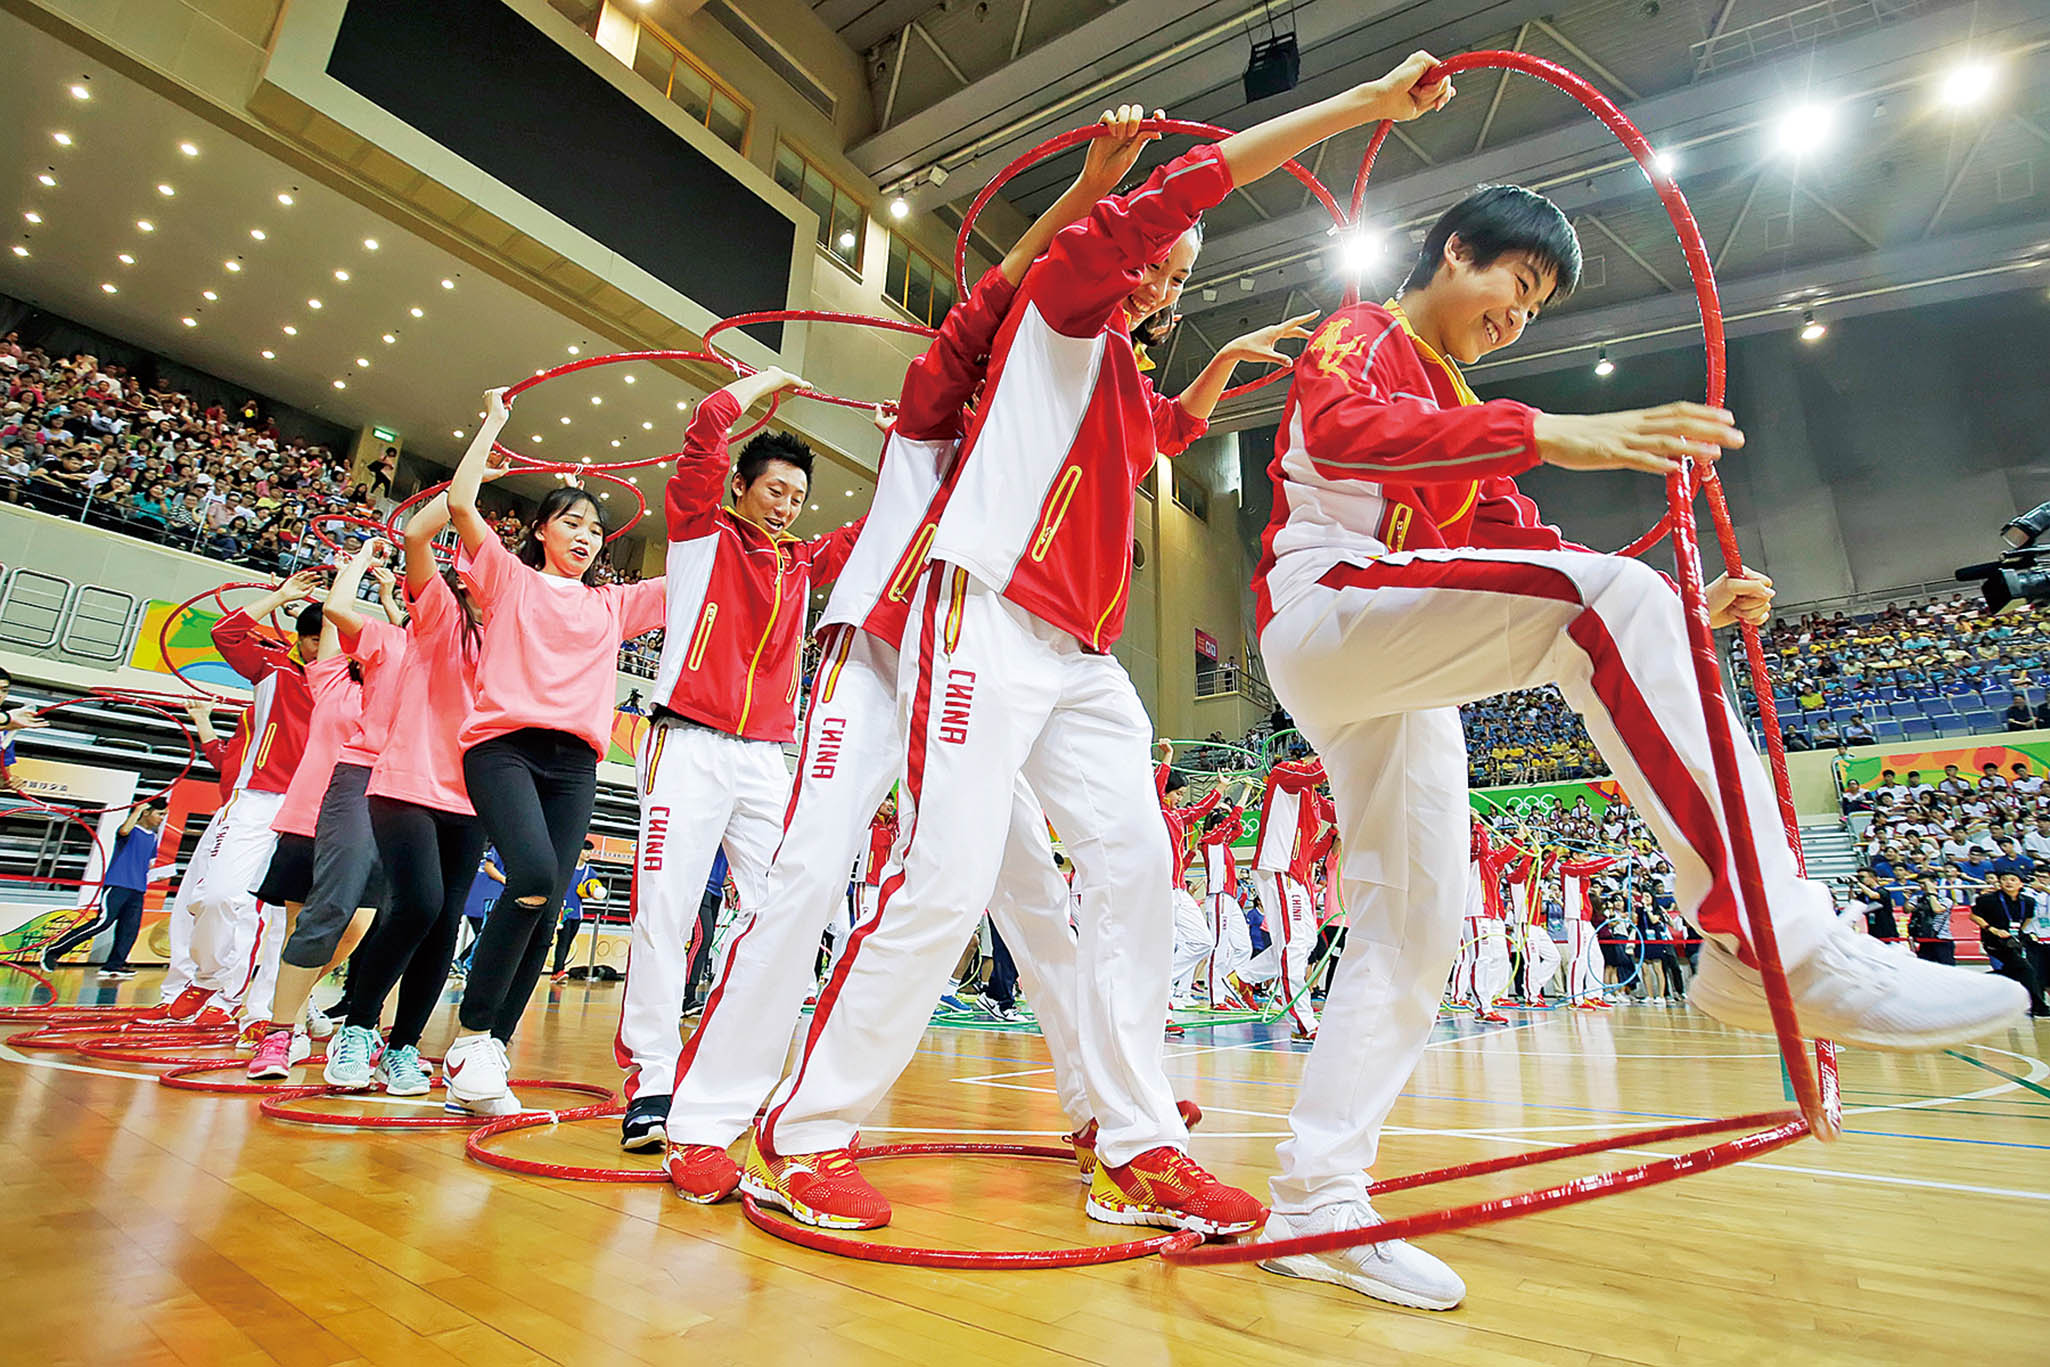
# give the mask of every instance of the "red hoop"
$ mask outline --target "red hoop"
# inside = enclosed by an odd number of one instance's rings
[[[980,1270],[1021,1270],[1101,1265],[1192,1248],[1203,1242],[1201,1234],[1176,1229],[1142,1239],[1104,1245],[1088,1245],[1039,1250],[951,1250],[887,1244],[829,1234],[825,1231],[768,1215],[752,1197],[742,1194],[742,1208],[750,1224],[772,1236],[815,1251],[892,1265]],[[1005,1143],[934,1142],[889,1144],[852,1150],[856,1161],[943,1155],[1022,1157],[1074,1162],[1071,1148]]]
[[[54,1000],[56,994],[54,982],[42,973],[28,965],[9,960],[0,960],[0,968],[9,969],[34,980],[35,985],[50,992],[53,999],[50,1003],[17,1005],[0,1008],[0,1021],[24,1018],[9,1013],[30,1011],[45,1012],[57,1009]]]
[[[135,798],[123,803],[96,807],[60,807],[49,804],[26,792],[17,792],[13,795],[22,802],[56,817],[80,820],[119,811],[124,812],[168,796],[198,763],[200,751],[187,719],[164,705],[144,699],[115,696],[112,691],[96,689],[85,694],[34,708],[38,717],[86,702],[108,702],[150,710],[172,721],[187,744],[188,752],[184,765],[159,789],[145,797]],[[80,886],[101,886],[104,880],[76,880]],[[74,880],[37,879],[41,882],[69,882]],[[98,833],[89,831],[97,847]]]
[[[610,468],[627,468],[574,465],[537,464],[519,453],[508,451],[506,456],[520,463],[517,472],[568,474],[573,475],[573,482],[584,479],[601,479],[622,487],[632,494],[636,504],[634,516],[604,537],[604,544],[609,545],[634,528],[647,512],[646,499],[636,484],[609,472]]]
[[[705,333],[706,345],[711,346],[713,338],[721,332],[762,322],[820,322],[879,328],[929,340],[937,335],[937,329],[904,320],[834,311],[785,309],[751,312],[720,320]],[[815,390],[792,390],[789,396],[865,411],[880,407],[895,411],[895,400],[871,401],[849,398]],[[757,374],[757,368],[729,357],[729,363],[743,374]]]
[[[534,1112],[498,1118],[472,1131],[465,1145],[466,1156],[484,1165],[519,1174],[598,1183],[668,1185],[667,1168],[602,1168],[546,1163],[496,1152],[486,1147],[486,1141],[497,1136],[546,1125],[551,1127],[584,1120],[620,1118],[626,1113],[623,1107],[608,1103],[557,1112]]]
[[[324,1097],[345,1097],[365,1094],[365,1089],[350,1089],[321,1085],[297,1087],[274,1093],[259,1104],[260,1115],[292,1123],[348,1129],[409,1130],[473,1128],[502,1117],[443,1114],[378,1116],[366,1114],[293,1110],[297,1102]],[[539,1079],[509,1079],[509,1086],[524,1089],[568,1092],[602,1098],[601,1104],[609,1104],[616,1096],[611,1089],[588,1083]],[[521,1111],[521,1115],[536,1114],[532,1109]],[[539,1111],[544,1116],[556,1113]]]
[[[345,560],[356,552],[340,545],[322,530],[322,524],[328,522],[340,522],[368,529],[373,537],[395,544],[398,536],[387,523],[351,513],[331,512],[311,516],[305,522],[316,540],[333,554]]]
[[[248,581],[225,583],[192,596],[176,605],[164,618],[159,631],[158,642],[159,652],[170,672],[197,695],[239,707],[245,703],[243,699],[209,688],[190,679],[170,657],[168,638],[172,625],[181,615],[209,596],[227,614],[231,612],[220,595],[226,592],[241,590],[261,590],[267,593],[275,591],[278,586],[267,582]]]
[[[738,368],[727,358],[709,350],[666,350],[619,353],[582,358],[536,373],[508,387],[502,397],[509,406],[520,395],[539,384],[593,367],[627,362],[673,360],[702,362],[719,366],[739,374]],[[492,450],[504,456],[517,459],[531,468],[563,470],[578,469],[629,469],[664,464],[677,458],[672,454],[611,463],[601,466],[588,463],[580,465],[541,461],[495,441]],[[777,404],[773,403],[761,421],[735,436],[751,435],[773,416]],[[411,499],[394,511],[393,516],[411,504]]]
[[[194,1065],[181,1065],[158,1077],[159,1084],[175,1089],[218,1094],[261,1095],[302,1088],[308,1085],[287,1079],[265,1081],[213,1082],[195,1080],[205,1075],[237,1068],[246,1068],[248,1060],[239,1058]],[[325,1063],[325,1052],[313,1054],[291,1067],[308,1067]]]

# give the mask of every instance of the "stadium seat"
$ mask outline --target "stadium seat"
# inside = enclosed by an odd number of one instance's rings
[[[1876,739],[1882,742],[1896,742],[1904,740],[1906,736],[1903,725],[1900,721],[1889,718],[1880,718],[1873,723]]]
[[[1934,738],[1937,734],[1935,724],[1926,718],[1910,717],[1901,722],[1904,738],[1910,740],[1921,740]]]
[[[1980,710],[1962,714],[1971,734],[1980,734],[2004,731],[2004,719],[2001,713]]]

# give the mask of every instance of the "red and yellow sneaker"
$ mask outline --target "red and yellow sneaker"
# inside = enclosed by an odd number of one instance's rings
[[[161,1003],[139,1014],[134,1023],[142,1026],[184,1024],[198,1015],[213,995],[212,990],[190,985],[170,1002]]]
[[[1092,1182],[1097,1165],[1095,1148],[1098,1132],[1098,1122],[1093,1117],[1084,1128],[1064,1136],[1064,1141],[1073,1146],[1080,1180],[1086,1183]],[[1200,1107],[1193,1100],[1181,1099],[1175,1104],[1186,1128],[1192,1130],[1200,1124],[1203,1117]]]
[[[741,1183],[741,1171],[724,1148],[708,1144],[671,1144],[667,1152],[666,1171],[679,1196],[698,1204],[715,1204],[729,1197]]]
[[[233,1033],[237,1027],[234,1015],[217,1005],[209,1004],[192,1018],[191,1024],[195,1029],[219,1031],[225,1033]]]
[[[1252,1194],[1221,1183],[1183,1153],[1166,1145],[1144,1152],[1122,1167],[1099,1162],[1086,1205],[1088,1216],[1103,1222],[1193,1230],[1208,1236],[1231,1235],[1248,1232],[1263,1223],[1268,1211]]]
[[[861,1176],[847,1148],[814,1153],[768,1156],[761,1152],[758,1136],[752,1136],[739,1184],[741,1190],[761,1203],[777,1206],[804,1224],[833,1229],[872,1229],[888,1224],[892,1212],[888,1200]]]

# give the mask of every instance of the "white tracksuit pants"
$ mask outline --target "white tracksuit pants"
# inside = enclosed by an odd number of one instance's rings
[[[1578,712],[1624,790],[1672,858],[1681,905],[1701,928],[1741,953],[1731,859],[1679,600],[1651,569],[1631,559],[1577,552],[1430,550],[1334,564],[1281,606],[1260,637],[1273,689],[1327,765],[1337,808],[1351,933],[1303,1079],[1272,1191],[1276,1210],[1296,1214],[1333,1200],[1365,1198],[1382,1125],[1427,1041],[1460,931],[1470,857],[1465,751],[1457,707],[1501,692],[1555,682]],[[1798,964],[1831,930],[1827,893],[1802,879],[1782,833],[1770,782],[1726,706],[1783,960]]]
[[[215,992],[214,1004],[229,1012],[246,1005],[259,963],[260,933],[263,919],[253,890],[262,879],[278,839],[271,826],[284,795],[244,790],[234,793],[209,821],[187,867],[173,905],[173,932],[183,910],[190,917],[188,939],[190,983]],[[174,948],[173,968],[163,987],[167,1001],[184,989]]]
[[[1567,939],[1564,957],[1567,971],[1566,994],[1570,1000],[1578,1001],[1602,996],[1602,962],[1596,937],[1596,930],[1591,922],[1569,917],[1566,923]]]
[[[761,899],[729,945],[706,1008],[677,1065],[668,1129],[672,1141],[727,1146],[750,1126],[757,1108],[781,1078],[825,923],[845,920],[846,875],[868,833],[870,820],[901,770],[905,747],[896,723],[897,651],[867,632],[843,628],[829,641],[806,724],[793,800]],[[1068,887],[1055,868],[1043,813],[1022,780],[1015,789],[1004,864],[988,909],[1008,944],[1054,1063],[1054,1078],[1063,1109],[1075,1129],[1085,1125],[1090,1113],[1080,1078],[1074,1023],[1075,938],[1067,922]],[[852,937],[844,928],[836,940],[829,994]],[[863,885],[864,912],[856,931],[873,921],[877,889]]]
[[[709,871],[722,844],[743,912],[761,906],[768,866],[779,842],[791,781],[780,743],[745,739],[700,726],[659,720],[648,728],[637,757],[640,821],[629,958],[614,1056],[626,1073],[623,1092],[629,1103],[641,1096],[670,1093],[682,1046],[679,1026],[691,950]]]
[[[1171,998],[1186,999],[1194,992],[1194,974],[1210,956],[1212,944],[1211,922],[1193,896],[1180,886],[1172,890],[1173,914],[1173,943],[1171,963]]]
[[[283,906],[259,902],[257,940],[252,956],[253,963],[238,1015],[239,1022],[244,1026],[254,1023],[271,1021],[273,1015],[275,990],[280,970],[282,950],[288,937],[287,912]]]
[[[1478,1009],[1486,1010],[1503,995],[1510,983],[1512,972],[1505,922],[1497,918],[1482,918],[1479,928],[1479,941],[1474,969],[1474,988]]]
[[[1286,873],[1255,869],[1254,878],[1262,907],[1266,912],[1270,945],[1256,957],[1242,976],[1248,981],[1263,982],[1278,978],[1277,994],[1294,1028],[1303,1034],[1315,1033],[1317,1021],[1308,986],[1308,970],[1317,942],[1317,928],[1309,889]]]
[[[1007,854],[1021,772],[1061,831],[1081,899],[1076,1018],[1082,1070],[1102,1161],[1119,1165],[1156,1146],[1186,1147],[1187,1137],[1164,1072],[1162,1026],[1167,1016],[1172,940],[1169,855],[1153,784],[1148,719],[1124,670],[1113,657],[1085,652],[1075,638],[1035,618],[955,567],[936,562],[926,575],[899,671],[898,705],[909,747],[900,810],[905,821],[875,920],[859,929],[818,1006],[797,1068],[775,1091],[760,1136],[772,1153],[803,1153],[844,1147],[902,1071],[917,1045],[948,970],[981,909],[992,904]]]
[[[1529,921],[1523,927],[1524,997],[1533,1002],[1538,1000],[1550,984],[1562,960],[1558,944],[1552,937],[1546,924],[1541,921]]]
[[[1243,909],[1232,893],[1213,893],[1205,898],[1211,938],[1206,979],[1207,995],[1212,1006],[1237,1004],[1227,978],[1249,965],[1252,959],[1250,931]]]

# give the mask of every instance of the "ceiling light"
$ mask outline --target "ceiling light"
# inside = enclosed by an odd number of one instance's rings
[[[307,302],[310,309],[319,310],[323,308],[323,302],[317,298],[311,298]]]
[[[1606,354],[1606,349],[1598,351],[1598,358],[1593,368],[1594,372],[1597,377],[1605,379],[1613,374],[1616,367]]]
[[[218,294],[214,291],[210,289],[203,291],[203,298],[210,302],[218,301]]]
[[[856,236],[850,228],[841,232],[838,237],[837,242],[842,251],[850,251],[856,246]]]
[[[651,421],[645,421],[641,424],[644,430],[652,430],[654,425]]]
[[[117,286],[110,282],[103,282],[101,288],[105,293],[110,294],[118,293]]]
[[[13,253],[18,257],[25,258],[29,256],[29,249],[22,245],[16,244],[11,249]]]
[[[536,433],[531,436],[531,441],[538,444],[544,441],[542,434]]]
[[[1239,290],[1243,293],[1251,293],[1255,288],[1255,280],[1250,276],[1242,276],[1237,282]]]
[[[338,378],[332,382],[332,386],[338,390],[346,389],[347,385],[345,380]]]
[[[809,505],[809,509],[812,511],[818,511],[820,506],[815,503]]]
[[[337,269],[333,272],[335,280],[345,283],[349,281],[350,277],[349,273],[343,269]]]
[[[146,233],[155,231],[155,226],[151,220],[144,220],[138,220],[136,225],[139,230]]]
[[[57,131],[52,133],[53,141],[60,146],[68,147],[72,145],[73,140],[69,132]]]
[[[1784,155],[1799,157],[1815,152],[1828,142],[1834,122],[1835,112],[1831,106],[1817,101],[1798,105],[1781,118],[1775,130],[1777,148]]]
[[[75,100],[84,101],[90,99],[90,92],[85,84],[74,84],[69,87],[69,92]]]
[[[397,339],[394,333],[384,333],[381,339],[385,345],[395,344]]]
[[[449,278],[443,278],[440,283],[443,290],[453,290],[455,287],[454,281]]]
[[[46,172],[38,175],[37,179],[40,184],[47,188],[56,188],[57,182],[52,174]]]
[[[1809,343],[1819,341],[1827,332],[1827,325],[1817,320],[1812,310],[1804,310],[1802,320],[1803,324],[1799,332],[1800,340]]]
[[[1349,273],[1358,274],[1370,267],[1379,256],[1379,241],[1364,229],[1356,229],[1344,235],[1341,247],[1341,261]]]
[[[622,445],[620,439],[611,439],[610,445],[614,448],[618,448]]]
[[[369,368],[371,363],[367,358],[361,357],[356,358],[356,364],[358,368]]]
[[[1217,299],[1217,290],[1214,288],[1204,288],[1201,292],[1201,296],[1204,302],[1209,303],[1214,303]]]
[[[459,439],[464,438],[466,434],[464,429],[453,429],[452,434],[454,437]]]
[[[279,204],[286,207],[291,207],[295,202],[293,196],[289,193],[281,192],[276,197]]]
[[[624,382],[627,384],[632,384],[636,382],[636,378],[633,374],[628,374],[623,377]]]
[[[232,259],[224,262],[224,268],[231,273],[239,273],[242,269],[241,261]]]
[[[424,312],[420,307],[414,306],[409,311],[411,316],[416,319],[424,318]]]
[[[197,327],[197,322],[196,317],[186,316],[180,319],[183,324],[188,327]]]
[[[687,401],[677,401],[676,405],[677,411],[684,411],[687,407]]]
[[[910,211],[910,205],[904,196],[900,194],[893,197],[889,204],[889,212],[894,219],[901,220],[907,217]]]
[[[373,252],[379,250],[379,244],[377,240],[373,238],[367,238],[362,241],[365,250]]]
[[[156,188],[158,193],[164,197],[173,197],[176,192],[174,187],[168,183],[159,183]]]
[[[843,492],[846,497],[850,497],[854,496],[854,490],[850,489]]]
[[[260,242],[266,240],[267,236],[265,230],[258,228],[252,228],[250,231],[251,238]]]
[[[562,416],[559,420],[562,425],[570,425],[571,419],[567,416]]]
[[[265,349],[260,353],[262,358],[268,360],[275,359],[275,352],[269,349]]]
[[[298,329],[294,326],[289,324],[284,326],[282,330],[286,335],[295,336],[298,334]]]
[[[130,266],[135,265],[135,259],[131,254],[125,253],[120,253],[117,258],[122,264]]]
[[[590,399],[591,404],[595,406],[602,404],[602,397],[593,394]]]
[[[25,221],[31,224],[40,224],[43,220],[40,214],[34,211],[27,211],[24,215]]]
[[[1680,165],[1680,158],[1678,152],[1670,149],[1658,149],[1653,154],[1652,161],[1655,170],[1669,179],[1674,178]]]
[[[1991,93],[1995,83],[1995,74],[1991,65],[1983,61],[1967,60],[1954,66],[1943,75],[1939,88],[1940,98],[1945,105],[1957,109],[1966,109],[1982,104]]]
[[[178,150],[187,157],[196,157],[199,153],[199,148],[193,143],[189,141],[183,141],[178,144]]]
[[[569,345],[566,349],[568,354],[572,356],[576,356],[580,355],[580,347],[576,345]]]

